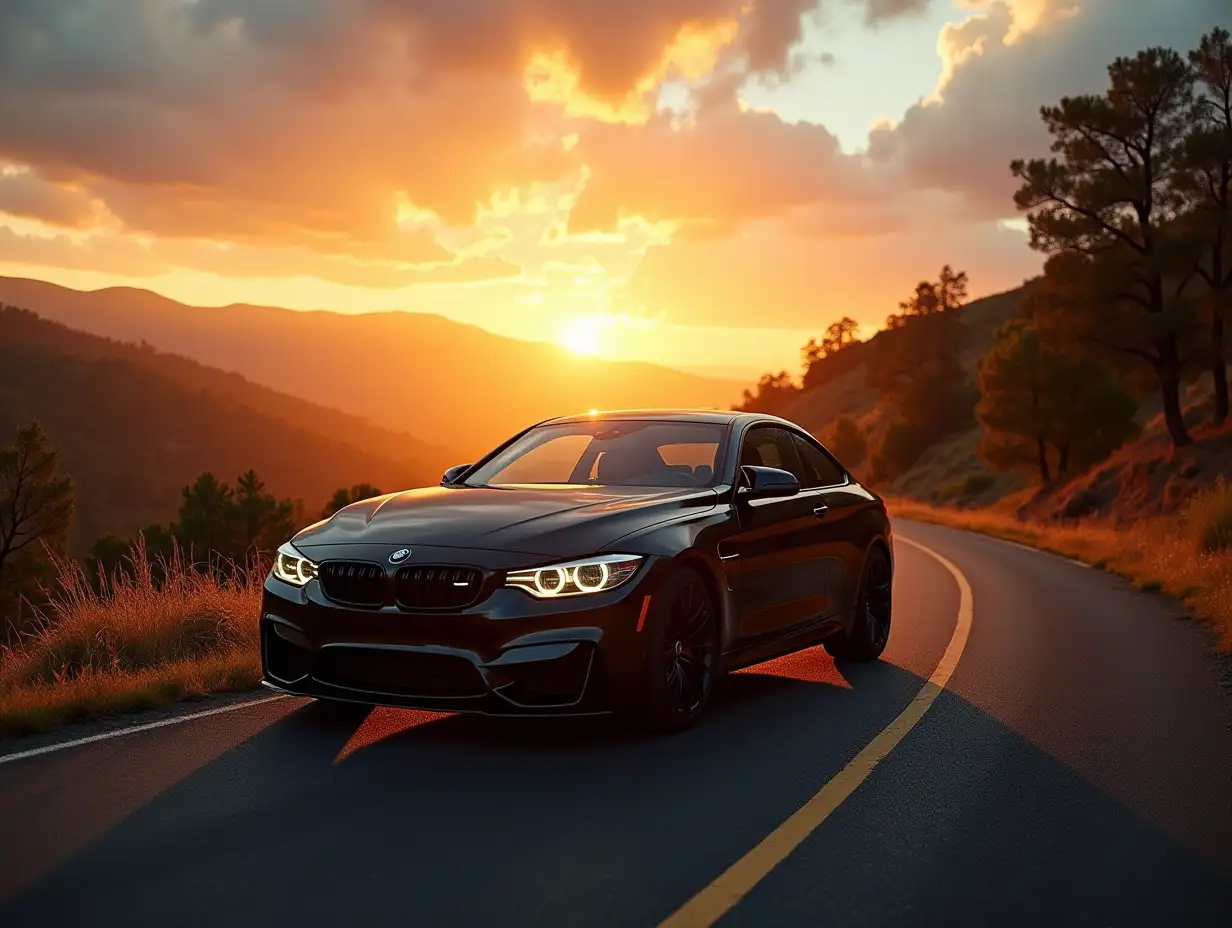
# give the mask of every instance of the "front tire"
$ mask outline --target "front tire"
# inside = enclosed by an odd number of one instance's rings
[[[823,642],[826,649],[835,659],[866,662],[878,659],[886,647],[891,627],[892,607],[892,573],[889,559],[882,547],[874,547],[869,551],[861,578],[860,589],[850,632],[832,635]]]
[[[692,568],[684,567],[675,572],[656,596],[645,630],[647,637],[647,657],[641,704],[637,713],[641,728],[657,732],[675,732],[691,727],[701,715],[710,699],[717,673],[719,653],[719,619],[717,606],[700,574]]]

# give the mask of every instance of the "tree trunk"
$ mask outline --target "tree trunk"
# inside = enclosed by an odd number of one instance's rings
[[[1043,433],[1037,433],[1037,454],[1038,464],[1042,481],[1045,486],[1050,485],[1051,481],[1051,477],[1049,465],[1047,457],[1047,449],[1044,438]]]
[[[1180,367],[1179,354],[1175,337],[1168,337],[1159,344],[1159,359],[1156,366],[1159,382],[1165,422],[1174,447],[1181,447],[1192,443],[1185,423],[1180,398]]]
[[[1229,416],[1229,390],[1224,343],[1224,324],[1222,300],[1216,300],[1212,307],[1211,344],[1211,371],[1213,380],[1214,400],[1213,421],[1217,424],[1222,424]]]
[[[1070,442],[1067,439],[1060,447],[1060,451],[1059,464],[1058,468],[1060,477],[1064,480],[1068,478],[1069,470]]]

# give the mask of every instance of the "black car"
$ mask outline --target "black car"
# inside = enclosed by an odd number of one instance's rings
[[[623,712],[658,730],[684,728],[700,715],[722,673],[820,643],[837,659],[877,660],[886,645],[891,623],[892,531],[883,500],[862,486],[807,432],[780,417],[740,412],[655,410],[595,414],[549,419],[516,435],[474,464],[450,468],[439,485],[359,501],[301,532],[280,549],[264,590],[260,631],[264,684],[276,690],[324,699],[437,710],[529,715]]]

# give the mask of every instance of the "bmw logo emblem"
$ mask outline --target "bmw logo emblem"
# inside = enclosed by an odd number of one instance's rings
[[[402,548],[392,553],[389,557],[389,562],[392,564],[402,563],[411,553],[410,549],[406,548]]]

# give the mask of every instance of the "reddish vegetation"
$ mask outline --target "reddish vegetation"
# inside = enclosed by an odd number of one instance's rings
[[[1219,480],[1232,482],[1232,422],[1218,428],[1203,424],[1210,419],[1211,394],[1201,382],[1190,389],[1186,413],[1195,443],[1177,449],[1172,445],[1160,414],[1149,420],[1141,437],[1121,448],[1107,460],[1055,490],[1039,489],[1006,500],[1022,517],[1041,520],[1103,519],[1113,524],[1129,525],[1143,518],[1176,514],[1187,502]]]

